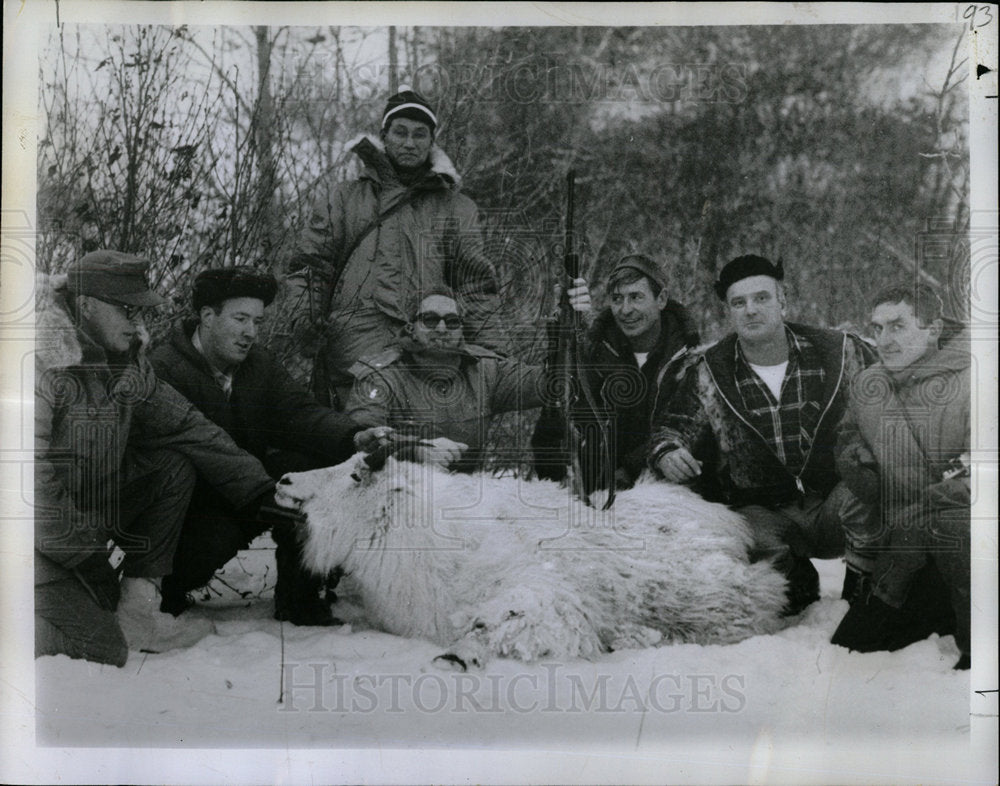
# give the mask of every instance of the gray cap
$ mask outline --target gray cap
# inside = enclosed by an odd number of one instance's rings
[[[612,282],[623,272],[630,269],[637,271],[651,280],[659,284],[661,288],[667,289],[667,277],[659,265],[650,257],[640,254],[633,254],[622,257],[612,270],[607,281]]]
[[[167,303],[166,299],[151,290],[148,284],[146,275],[149,265],[147,261],[134,255],[112,250],[97,250],[89,253],[72,263],[67,270],[67,289],[76,295],[90,296],[112,303],[131,306],[155,306]]]

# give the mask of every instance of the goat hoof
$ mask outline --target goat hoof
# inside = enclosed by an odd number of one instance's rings
[[[441,669],[454,671],[467,672],[467,667],[465,661],[458,656],[452,653],[445,653],[434,658],[434,665]]]

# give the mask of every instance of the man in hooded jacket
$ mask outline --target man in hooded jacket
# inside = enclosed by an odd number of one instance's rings
[[[858,375],[839,439],[837,466],[844,481],[859,498],[871,506],[871,516],[846,531],[848,571],[856,576],[857,589],[848,612],[832,638],[832,642],[858,651],[897,650],[934,632],[951,632],[932,589],[942,581],[951,606],[956,642],[962,654],[957,668],[968,668],[970,661],[970,479],[968,469],[970,442],[970,351],[968,334],[960,323],[944,317],[941,299],[931,287],[923,284],[889,286],[873,298],[872,324],[881,361]]]
[[[139,310],[166,302],[147,286],[145,259],[104,249],[75,260],[65,276],[40,277],[36,287],[35,488],[35,655],[61,654],[122,667],[130,649],[158,652],[191,645],[213,629],[208,619],[177,619],[160,611],[162,578],[168,574],[196,474],[249,518],[273,495],[273,481],[258,460],[238,447],[228,435],[155,374],[143,351],[147,340]]]
[[[407,321],[405,297],[410,293],[444,287],[455,291],[463,311],[465,339],[496,350],[504,345],[495,320],[499,306],[494,268],[485,254],[477,206],[459,190],[460,178],[446,154],[433,143],[438,120],[430,104],[417,93],[406,88],[390,98],[383,112],[379,140],[367,136],[349,147],[364,163],[364,173],[355,181],[336,184],[322,182],[305,231],[289,267],[286,313],[290,310],[292,340],[303,354],[313,354],[313,388],[320,402],[343,409],[353,381],[349,370],[360,357],[377,354],[392,344]]]

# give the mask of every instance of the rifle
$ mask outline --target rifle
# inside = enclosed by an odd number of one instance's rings
[[[563,285],[561,289],[558,325],[554,350],[556,375],[558,380],[559,406],[565,422],[559,452],[565,457],[567,481],[578,497],[591,506],[581,460],[582,450],[590,450],[592,441],[596,441],[596,472],[592,472],[597,488],[605,487],[609,493],[601,510],[612,506],[615,496],[614,471],[609,432],[609,417],[595,401],[582,354],[580,335],[582,328],[580,316],[570,305],[568,290],[574,280],[579,277],[579,258],[574,249],[574,196],[575,172],[571,169],[567,175],[567,204],[563,262]]]

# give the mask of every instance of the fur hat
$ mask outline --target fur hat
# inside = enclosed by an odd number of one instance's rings
[[[385,132],[393,119],[400,118],[407,118],[428,124],[433,134],[437,126],[437,118],[429,103],[421,96],[410,88],[404,86],[399,92],[390,97],[382,115],[381,130]]]
[[[739,281],[754,276],[763,275],[771,277],[780,282],[785,277],[781,258],[775,266],[766,258],[754,255],[744,255],[734,259],[724,266],[714,286],[716,294],[720,300],[725,301],[727,292],[730,286]]]
[[[227,300],[237,298],[255,298],[263,301],[265,307],[272,303],[277,293],[277,282],[272,274],[247,266],[237,266],[224,268],[204,270],[194,280],[192,302],[193,308],[196,314],[205,306],[218,307]]]

